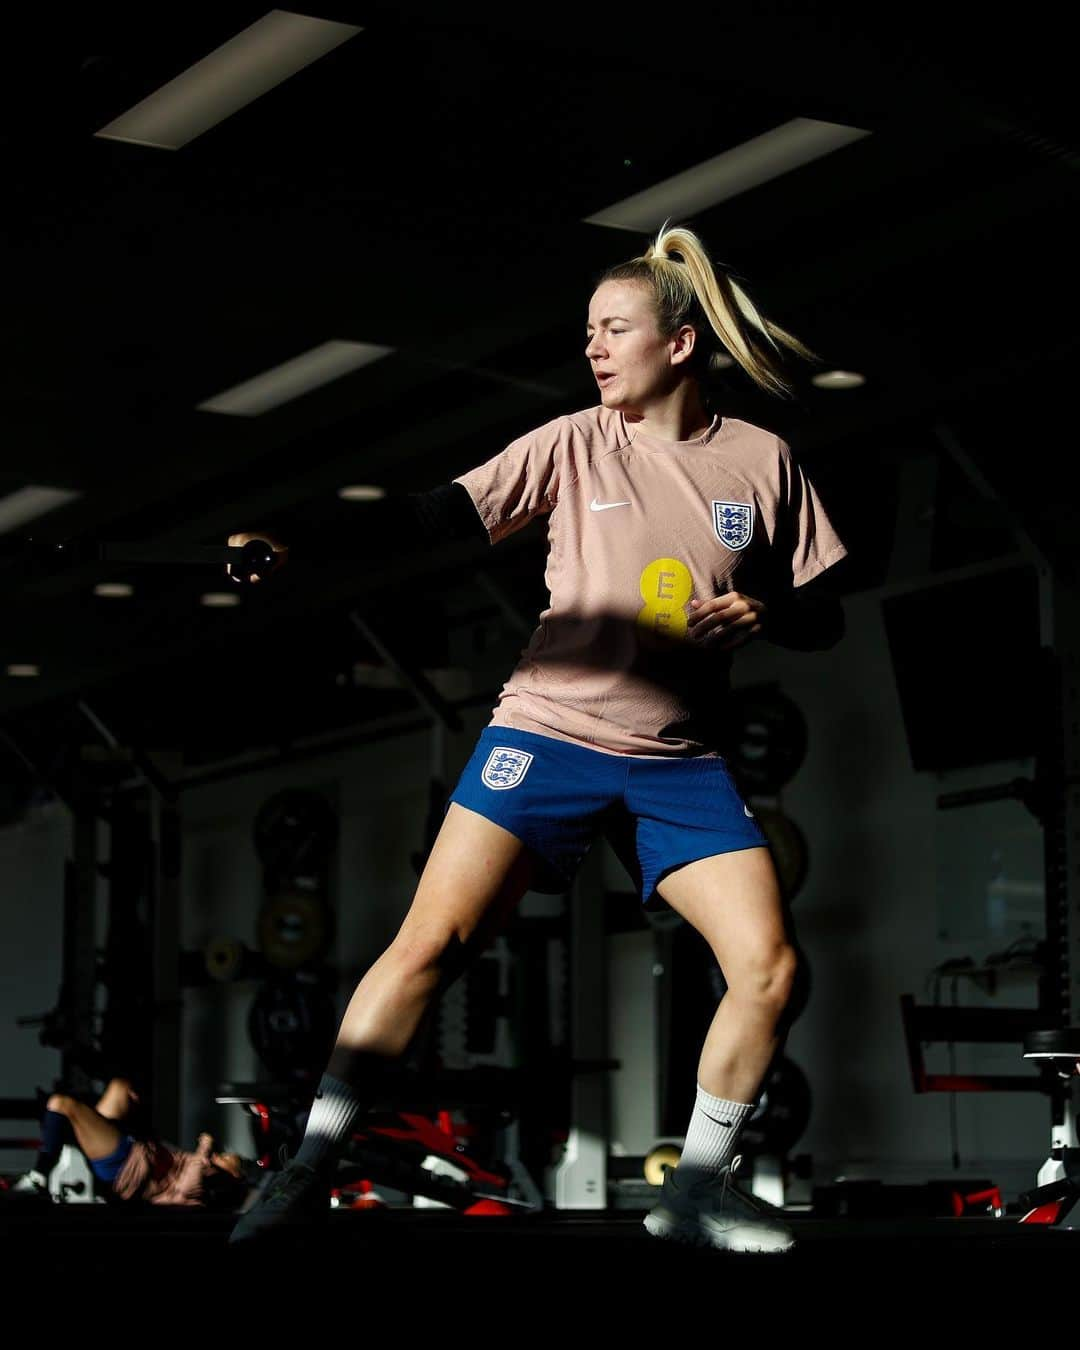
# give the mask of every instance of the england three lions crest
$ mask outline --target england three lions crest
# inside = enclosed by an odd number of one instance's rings
[[[751,540],[753,529],[754,508],[752,504],[718,501],[713,500],[712,504],[715,531],[720,541],[729,549],[734,551],[744,549]]]
[[[515,748],[505,747],[495,747],[491,752],[482,771],[482,781],[488,787],[497,790],[503,790],[515,787],[522,781],[533,758],[532,754]]]

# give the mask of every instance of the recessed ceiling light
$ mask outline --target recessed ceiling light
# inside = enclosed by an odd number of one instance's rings
[[[860,386],[865,383],[865,377],[855,372],[839,370],[824,372],[819,372],[812,377],[812,383],[819,388],[830,389],[846,389]]]
[[[12,530],[79,497],[79,492],[51,487],[28,485],[0,498],[0,534]]]
[[[131,597],[134,592],[134,587],[127,583],[100,583],[94,587],[94,594],[98,596],[112,598]]]
[[[287,402],[390,354],[394,349],[386,346],[348,341],[331,340],[231,388],[197,405],[198,410],[244,416],[254,416]]]
[[[240,596],[234,593],[221,592],[204,594],[201,598],[201,605],[208,607],[224,608],[237,606],[241,603]]]
[[[40,667],[35,664],[9,664],[6,669],[8,676],[23,678],[36,677],[40,675]]]
[[[359,27],[274,9],[94,134],[98,137],[162,149],[178,149],[363,30]]]
[[[342,499],[348,501],[368,501],[382,499],[386,494],[385,489],[374,485],[351,485],[340,488],[337,495]]]
[[[795,118],[585,218],[586,223],[647,233],[660,227],[666,221],[686,218],[780,176],[872,133],[864,129],[806,118]]]

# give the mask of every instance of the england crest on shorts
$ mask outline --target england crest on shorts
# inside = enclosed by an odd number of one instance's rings
[[[533,758],[532,754],[515,748],[505,747],[494,747],[482,771],[482,780],[485,785],[495,790],[503,790],[515,787],[522,781]]]
[[[718,538],[729,549],[735,551],[745,548],[750,541],[753,530],[753,505],[741,503],[714,500],[712,504],[715,530]]]

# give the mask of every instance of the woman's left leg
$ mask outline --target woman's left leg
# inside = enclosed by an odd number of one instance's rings
[[[705,1038],[698,1067],[698,1083],[708,1094],[736,1103],[753,1104],[782,1037],[782,1020],[799,962],[788,931],[774,864],[767,847],[753,847],[696,860],[669,873],[656,887],[662,898],[708,942],[728,985]]]
[[[755,1197],[741,1192],[731,1179],[736,1163],[739,1136],[754,1110],[760,1087],[782,1037],[781,1020],[794,980],[797,958],[787,932],[774,865],[767,847],[754,846],[690,862],[667,875],[656,887],[662,897],[707,940],[728,984],[705,1038],[698,1068],[697,1094],[679,1163],[665,1178],[660,1199],[644,1220],[646,1229],[655,1236],[743,1252],[785,1252],[795,1243],[792,1231]]]

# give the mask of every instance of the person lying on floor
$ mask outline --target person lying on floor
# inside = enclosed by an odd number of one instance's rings
[[[245,1160],[236,1152],[215,1152],[211,1134],[200,1134],[195,1150],[185,1150],[154,1137],[138,1138],[122,1127],[139,1098],[128,1079],[113,1077],[94,1107],[66,1094],[54,1094],[48,1098],[41,1125],[41,1147],[33,1168],[21,1176],[12,1187],[13,1193],[48,1195],[48,1177],[66,1144],[75,1144],[84,1154],[93,1173],[121,1201],[239,1211],[250,1190]]]

